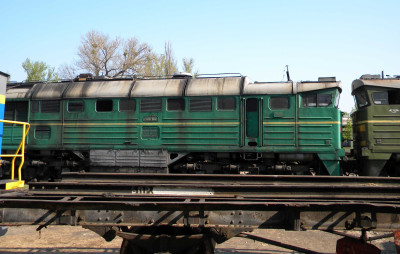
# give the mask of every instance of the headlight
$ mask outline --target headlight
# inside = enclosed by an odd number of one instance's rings
[[[360,142],[360,146],[363,147],[367,147],[367,143],[366,140],[361,140]]]
[[[362,125],[358,125],[357,128],[358,132],[365,132],[366,130],[366,125],[364,124],[360,124]]]

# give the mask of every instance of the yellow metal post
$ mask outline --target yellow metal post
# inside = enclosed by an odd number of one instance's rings
[[[23,188],[24,186],[24,182],[22,179],[22,167],[24,163],[25,147],[25,139],[28,133],[30,128],[30,124],[25,122],[14,121],[4,120],[0,120],[0,122],[5,123],[22,125],[22,138],[18,148],[15,153],[16,154],[0,154],[0,157],[12,157],[11,170],[11,181],[7,182],[5,185],[5,189],[7,190],[17,188]],[[14,180],[15,176],[15,162],[17,157],[21,158],[20,163],[18,169],[18,180],[16,181]]]

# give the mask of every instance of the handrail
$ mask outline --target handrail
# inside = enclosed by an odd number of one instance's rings
[[[21,158],[20,164],[18,168],[18,180],[22,182],[22,167],[24,163],[25,157],[24,159],[25,151],[25,139],[28,133],[30,128],[30,124],[26,122],[15,121],[5,120],[0,120],[1,123],[5,123],[22,125],[22,139],[17,150],[16,150],[15,154],[0,154],[0,157],[11,157],[13,158],[11,166],[11,180],[14,180],[15,172],[15,161],[17,157]]]

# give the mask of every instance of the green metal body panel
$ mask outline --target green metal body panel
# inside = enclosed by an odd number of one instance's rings
[[[393,154],[400,154],[400,105],[376,105],[372,100],[372,92],[378,92],[387,91],[388,89],[376,87],[369,87],[365,89],[368,95],[369,105],[361,108],[352,114],[353,123],[354,148],[357,158],[361,164],[360,168],[363,170],[363,175],[379,175],[382,169]]]
[[[30,113],[29,106],[29,101],[25,99],[7,99],[6,103],[6,107],[12,107],[12,115],[5,115],[5,119],[8,120],[27,122],[29,122],[30,118],[29,111]],[[13,124],[3,124],[3,131],[2,150],[10,150],[15,151],[20,143],[22,138],[22,126]],[[21,111],[21,107],[16,108],[16,103],[21,103],[26,106],[26,110],[22,109]],[[30,136],[26,137],[26,145],[29,145]]]
[[[64,120],[62,131],[62,143],[63,149],[70,150],[108,149],[127,149],[132,146],[137,146],[138,142],[138,126],[134,123],[137,123],[138,117],[136,114],[128,112],[120,112],[118,109],[118,103],[119,99],[112,99],[114,111],[106,112],[96,112],[96,99],[86,99],[84,100],[78,100],[84,102],[84,110],[81,112],[68,112],[66,105],[63,110]],[[65,104],[71,102],[65,100]]]
[[[167,97],[162,98],[162,112],[140,112],[140,105],[142,98],[135,98],[136,108],[134,112],[119,111],[119,98],[112,98],[113,108],[112,112],[96,112],[96,99],[65,100],[60,104],[61,109],[60,113],[30,113],[28,120],[32,126],[28,138],[28,144],[27,149],[41,150],[45,149],[56,150],[87,151],[91,149],[127,149],[131,150],[140,149],[166,150],[172,152],[258,152],[281,153],[308,153],[317,154],[332,175],[340,175],[339,160],[344,154],[341,144],[340,130],[341,114],[339,110],[332,105],[326,107],[317,107],[303,108],[302,103],[302,94],[285,94],[281,95],[224,96],[234,98],[236,107],[232,110],[218,110],[218,96],[212,96],[212,112],[191,112],[189,106],[190,97],[182,97],[185,101],[185,109],[181,111],[172,111],[166,110]],[[274,110],[270,108],[270,98],[277,97],[287,97],[289,104],[288,108]],[[6,127],[5,131],[4,146],[10,149],[16,145],[13,141],[18,140],[14,129]],[[69,101],[82,101],[85,109],[81,112],[68,112],[68,105]],[[332,94],[332,104],[339,93],[337,89],[316,90],[314,93]],[[39,133],[45,125],[51,130],[48,136]]]
[[[263,133],[264,134],[263,141],[264,146],[271,150],[282,151],[288,151],[292,152],[298,150],[297,137],[297,131],[296,127],[297,123],[298,101],[298,95],[281,95],[278,97],[287,97],[289,105],[288,109],[272,109],[270,105],[270,99],[279,96],[265,96],[264,100],[264,104],[263,127],[264,128]]]

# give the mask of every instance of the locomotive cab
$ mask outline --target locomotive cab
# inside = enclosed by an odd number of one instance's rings
[[[400,167],[397,165],[400,160],[400,132],[399,128],[400,120],[400,78],[398,77],[383,79],[378,75],[364,75],[359,79],[352,82],[352,94],[355,99],[357,109],[352,115],[353,121],[354,151],[356,158],[359,162],[359,174],[371,176],[388,175],[400,175]]]

